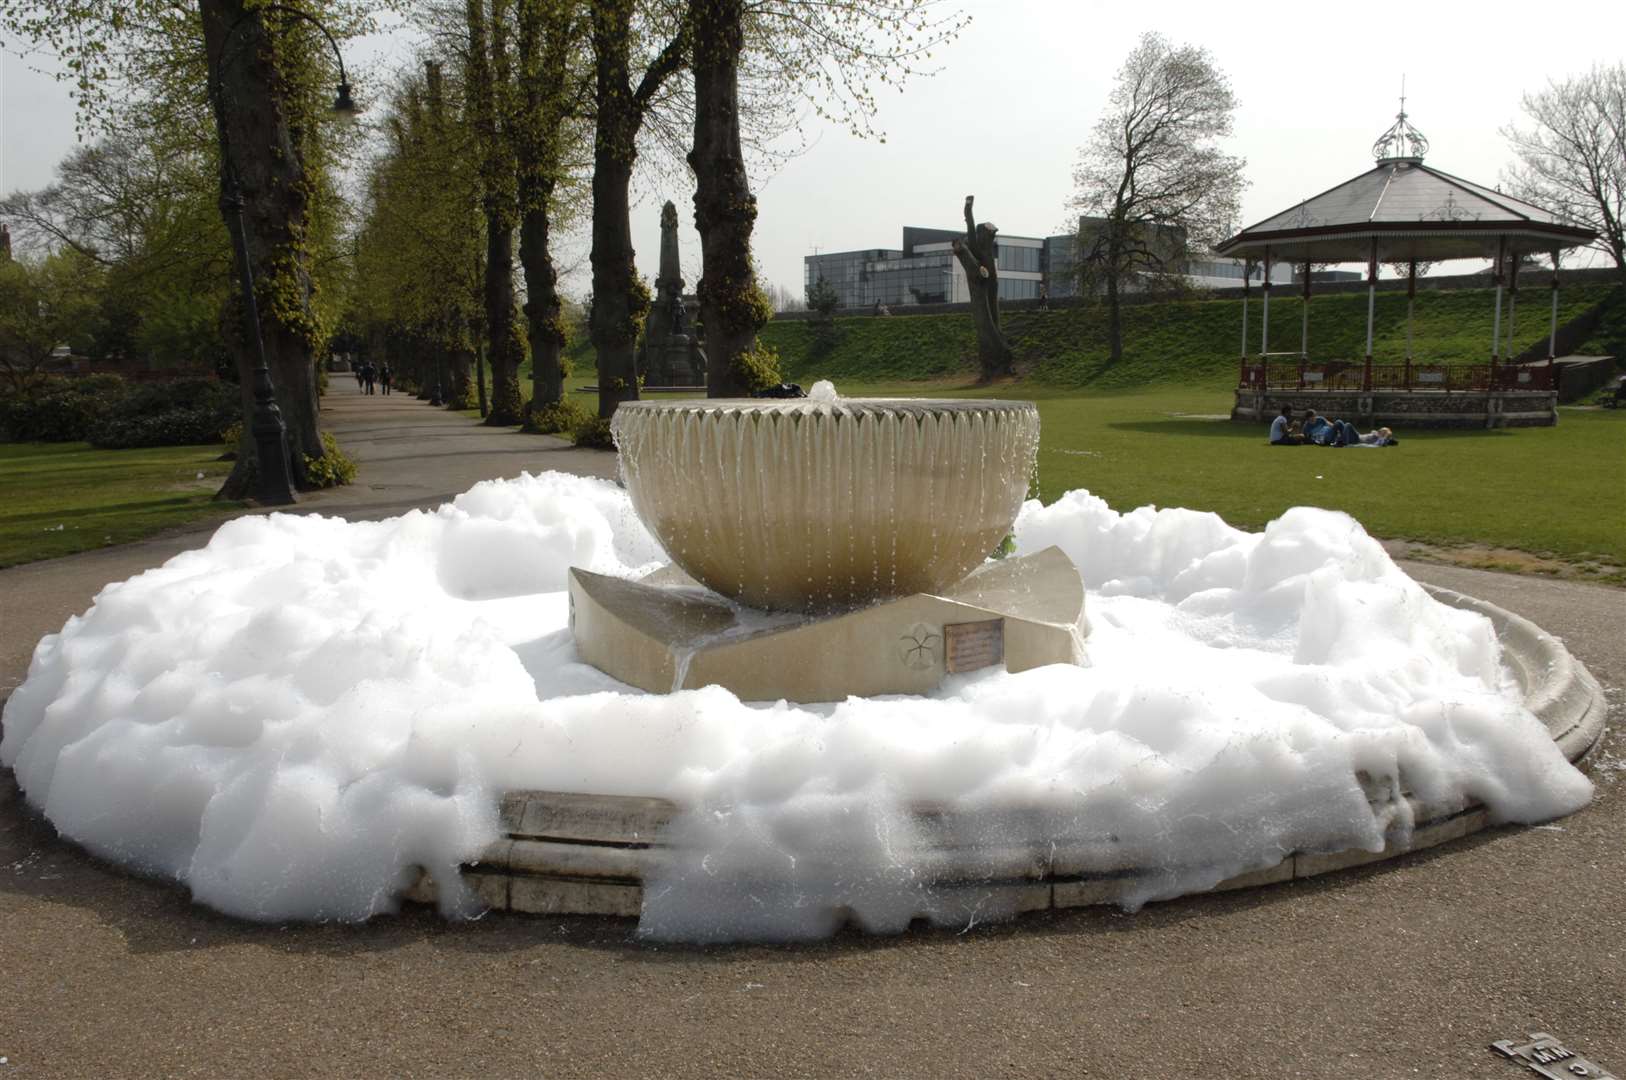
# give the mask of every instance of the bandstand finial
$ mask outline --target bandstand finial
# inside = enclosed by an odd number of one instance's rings
[[[1400,107],[1394,123],[1373,143],[1372,152],[1379,163],[1404,160],[1421,161],[1429,149],[1429,142],[1424,135],[1409,123],[1405,109],[1405,78],[1403,74],[1400,99]]]

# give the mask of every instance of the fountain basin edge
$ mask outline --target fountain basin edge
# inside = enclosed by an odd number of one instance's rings
[[[638,917],[642,910],[643,882],[671,856],[663,833],[684,808],[666,799],[518,790],[501,796],[500,820],[505,836],[460,870],[464,881],[489,908],[532,914],[575,914]],[[963,842],[979,833],[968,815],[928,804],[910,808],[923,843],[911,862],[930,885],[938,914],[957,902],[981,917],[1116,902],[1127,880],[1151,876],[1159,871],[1133,865],[1108,838],[1035,832],[1029,842],[988,845]],[[1489,617],[1526,702],[1570,762],[1578,762],[1598,744],[1604,730],[1607,702],[1596,679],[1557,639],[1528,620],[1491,603],[1447,589],[1423,585],[1437,601]],[[1274,864],[1214,882],[1208,891],[1225,891],[1305,878],[1388,859],[1465,837],[1491,824],[1482,804],[1428,805],[1408,793],[1367,785],[1368,798],[1386,833],[1383,850],[1294,851]],[[405,896],[408,901],[434,903],[438,890],[432,876],[422,872]],[[1043,812],[1013,806],[997,811],[1004,817],[1032,816],[1036,831],[1044,828]]]

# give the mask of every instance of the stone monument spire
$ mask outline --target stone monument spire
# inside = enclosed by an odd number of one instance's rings
[[[686,326],[687,317],[683,302],[683,286],[677,241],[678,219],[675,203],[667,201],[661,211],[661,238],[658,275],[655,282],[656,294],[646,327],[640,366],[649,386],[698,385],[703,371],[702,355],[692,341]]]
[[[668,289],[673,294],[681,296],[683,283],[679,261],[677,237],[678,221],[675,205],[670,199],[664,204],[661,214],[661,234],[658,277],[656,282],[658,293],[662,300],[667,299]]]

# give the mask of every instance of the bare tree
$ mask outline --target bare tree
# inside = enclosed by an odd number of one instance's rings
[[[1617,63],[1611,66],[1594,66],[1588,73],[1557,82],[1549,80],[1546,90],[1522,96],[1522,109],[1533,125],[1528,130],[1512,124],[1502,130],[1518,160],[1505,174],[1512,194],[1555,211],[1599,234],[1592,247],[1612,258],[1622,281],[1626,282],[1626,140],[1626,64]]]
[[[1216,142],[1231,132],[1236,101],[1227,79],[1204,48],[1173,45],[1157,33],[1143,35],[1120,70],[1106,110],[1080,154],[1071,209],[1079,213],[1078,266],[1085,293],[1103,289],[1109,309],[1110,358],[1115,363],[1122,355],[1120,291],[1134,279],[1177,279],[1183,272],[1189,252],[1207,250],[1231,231],[1239,211],[1244,159],[1224,153]]]
[[[997,228],[990,222],[975,224],[973,214],[974,196],[967,195],[964,204],[966,236],[952,240],[952,250],[966,273],[973,319],[977,332],[981,380],[987,381],[999,375],[1012,373],[1014,369],[1012,353],[999,325],[996,250]]]

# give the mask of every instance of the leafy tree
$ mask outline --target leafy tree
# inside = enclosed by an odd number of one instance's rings
[[[481,193],[486,229],[485,283],[484,288],[486,341],[492,379],[492,395],[487,424],[507,426],[519,423],[522,417],[518,372],[524,357],[524,344],[516,316],[516,298],[513,273],[514,231],[518,222],[515,149],[511,107],[513,54],[509,43],[509,0],[466,0],[467,43],[464,77],[480,167]]]
[[[1514,124],[1502,129],[1518,161],[1506,174],[1512,194],[1555,211],[1599,234],[1593,248],[1611,257],[1622,281],[1626,283],[1626,63],[1595,66],[1587,73],[1560,81],[1549,80],[1547,89],[1522,96],[1522,109],[1532,125],[1527,129]]]
[[[650,293],[635,269],[630,220],[630,187],[638,154],[638,138],[667,80],[684,67],[688,53],[688,28],[683,18],[655,8],[640,9],[638,0],[596,0],[590,6],[589,36],[593,61],[592,249],[590,253],[593,301],[590,314],[590,332],[596,355],[600,418],[609,419],[622,401],[638,399],[635,346],[650,306]]]
[[[1084,292],[1104,291],[1109,310],[1108,331],[1111,362],[1122,356],[1121,290],[1136,279],[1152,283],[1178,280],[1190,252],[1207,250],[1231,231],[1239,210],[1244,160],[1222,152],[1216,141],[1231,133],[1236,100],[1227,79],[1206,50],[1195,46],[1175,46],[1156,33],[1145,34],[1121,67],[1107,107],[1083,149],[1074,176],[1076,192],[1070,206],[1081,215],[1077,254]]]
[[[563,399],[562,353],[567,341],[551,243],[552,232],[568,209],[558,195],[571,181],[569,158],[587,138],[581,123],[589,73],[573,61],[585,44],[587,24],[579,5],[569,0],[516,0],[519,93],[515,97],[514,136],[520,228],[519,255],[526,277],[526,312],[531,353],[533,386],[530,407],[534,410]]]
[[[871,134],[874,82],[901,83],[936,44],[956,34],[962,22],[935,19],[932,0],[887,0],[879,3],[848,0],[690,0],[688,14],[694,93],[693,143],[688,158],[696,180],[695,221],[701,238],[702,274],[698,287],[701,321],[706,329],[708,396],[738,396],[765,379],[776,381],[771,360],[756,347],[756,334],[774,310],[755,276],[749,243],[758,210],[746,170],[742,114],[758,127],[776,131],[787,110],[805,101],[821,116],[841,119],[855,134]]]
[[[41,0],[0,0],[0,29],[13,39],[56,53],[66,67],[84,131],[111,131],[137,110],[200,136],[212,126],[213,140],[198,138],[197,153],[213,157],[215,180],[223,192],[231,175],[239,182],[244,201],[245,240],[254,269],[262,338],[288,435],[289,465],[296,484],[308,487],[307,459],[320,460],[326,452],[318,431],[316,361],[330,310],[319,300],[315,268],[323,264],[336,240],[337,211],[332,176],[342,138],[320,121],[331,103],[334,83],[327,41],[304,15],[322,14],[322,21],[339,37],[364,29],[365,0],[197,0],[196,7],[167,0],[76,0],[71,5]],[[231,341],[241,379],[245,418],[252,413],[251,373],[256,353],[250,334],[238,333]],[[228,497],[246,493],[250,461],[245,454],[221,490]],[[221,212],[226,228],[236,228],[236,215]]]
[[[356,280],[346,318],[379,359],[387,359],[403,384],[426,399],[439,388],[453,407],[467,407],[477,390],[471,367],[476,355],[470,335],[483,328],[483,247],[478,162],[471,128],[446,96],[461,98],[463,85],[454,77],[448,89],[439,61],[431,60],[403,76],[390,100],[384,122],[387,139],[367,170],[359,224],[355,235]]]
[[[806,305],[826,320],[831,319],[840,301],[840,296],[836,289],[821,275],[807,288]]]
[[[25,393],[42,379],[45,366],[60,346],[83,344],[83,334],[94,319],[97,308],[97,280],[103,271],[94,261],[71,248],[36,261],[13,258],[0,259],[0,375],[12,393]]]
[[[149,365],[216,371],[223,346],[219,321],[231,281],[229,247],[212,192],[212,165],[179,133],[133,123],[121,131],[75,149],[57,166],[57,182],[37,192],[15,192],[0,201],[0,216],[17,223],[19,242],[37,251],[71,250],[101,268],[98,331],[86,350],[94,359],[137,359]]]

